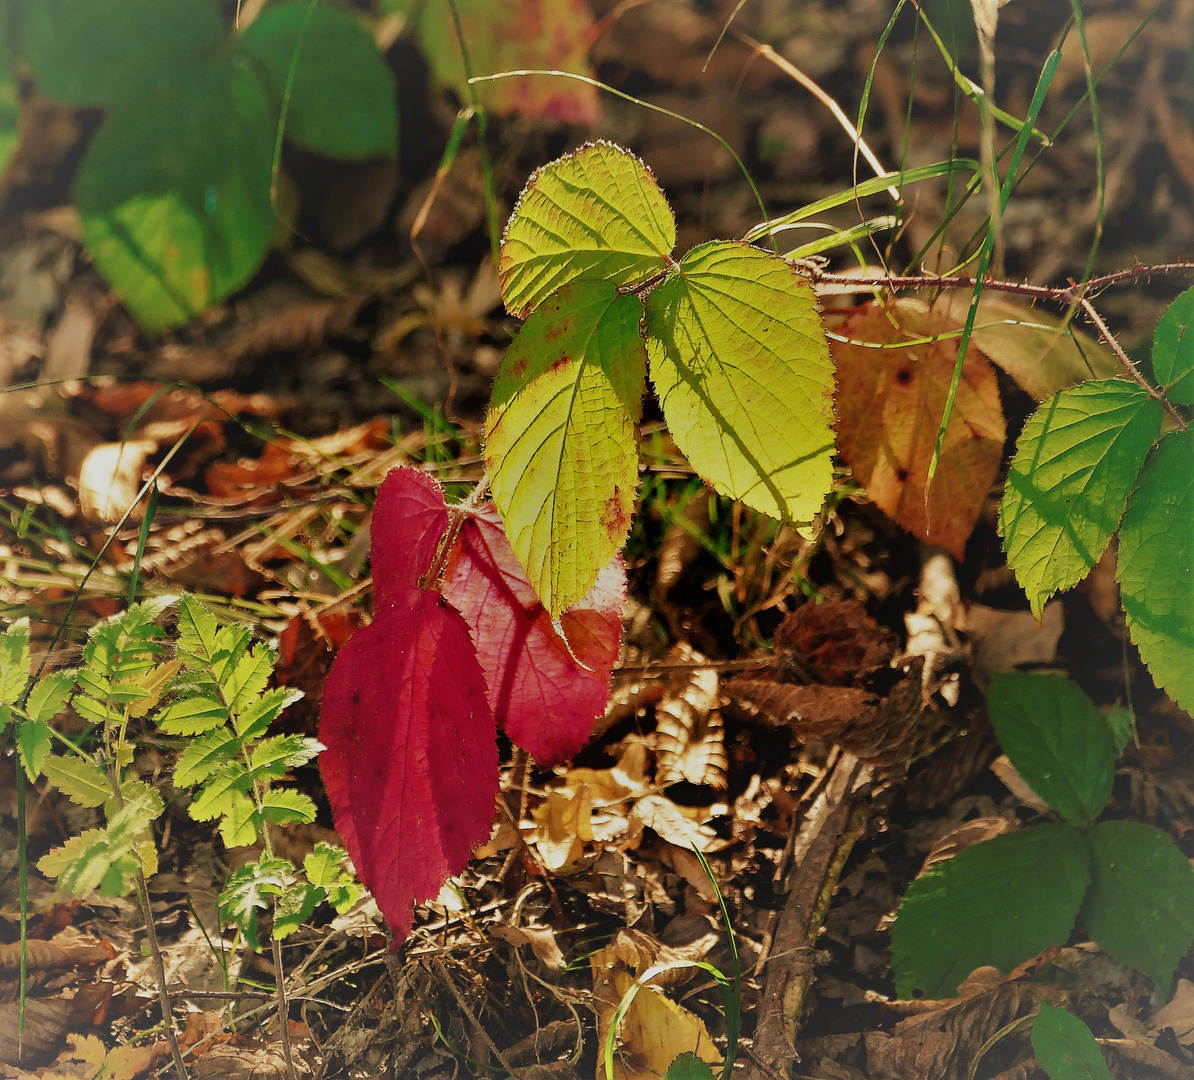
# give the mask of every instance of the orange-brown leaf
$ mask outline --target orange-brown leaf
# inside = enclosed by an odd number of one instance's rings
[[[838,370],[837,427],[839,451],[865,489],[869,498],[907,531],[960,557],[999,468],[1005,429],[996,376],[990,363],[974,347],[969,348],[926,512],[925,492],[927,477],[957,353],[957,337],[900,348],[875,348],[936,335],[946,329],[940,317],[913,300],[868,304],[846,319],[837,332],[850,341],[831,344]]]

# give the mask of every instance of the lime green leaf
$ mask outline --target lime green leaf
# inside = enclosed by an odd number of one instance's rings
[[[1176,404],[1189,405],[1194,404],[1194,288],[1190,288],[1175,299],[1162,316],[1155,331],[1152,355],[1153,372],[1157,381],[1165,390],[1167,397]]]
[[[1089,825],[1107,805],[1114,777],[1116,756],[1111,729],[1106,719],[1075,682],[1056,674],[1005,673],[993,675],[987,701],[989,715],[1004,752],[1029,787],[1072,824]]]
[[[309,823],[314,821],[317,815],[317,810],[313,801],[303,793],[290,789],[270,789],[263,795],[261,813],[265,820],[274,824]]]
[[[272,737],[261,741],[252,749],[250,773],[255,782],[283,777],[289,769],[303,765],[318,755],[324,747],[316,740],[296,735]]]
[[[685,256],[678,270],[649,296],[646,315],[651,377],[673,437],[696,471],[719,491],[773,517],[799,522],[808,521],[818,512],[831,485],[833,368],[812,287],[784,260],[742,243],[717,241],[696,247]]]
[[[217,647],[217,624],[215,616],[194,597],[184,594],[179,601],[177,653],[188,667],[205,667],[212,664]]]
[[[999,525],[1009,560],[1038,620],[1046,602],[1056,591],[1076,585],[1101,557],[1124,512],[1128,497],[1149,449],[1160,430],[1162,406],[1138,385],[1122,380],[1110,379],[1084,383],[1050,397],[1029,419],[1019,439],[1001,503]]]
[[[251,703],[238,715],[233,718],[233,725],[238,735],[245,739],[259,738],[268,728],[271,723],[291,704],[303,697],[303,691],[291,688],[274,688],[267,691]]]
[[[17,744],[21,762],[30,781],[34,782],[41,773],[50,752],[53,740],[50,725],[42,720],[26,720],[19,728],[17,734]]]
[[[1091,886],[1080,918],[1097,945],[1115,959],[1145,972],[1168,997],[1174,970],[1194,940],[1194,871],[1186,857],[1166,834],[1151,826],[1133,821],[1106,821],[1095,826],[1089,833],[1092,867]]]
[[[264,910],[294,882],[294,866],[287,860],[262,856],[257,862],[246,864],[231,873],[217,900],[217,909],[222,919],[233,924],[241,931],[252,948],[260,949],[257,928],[257,913]]]
[[[220,44],[225,33],[216,7],[208,0],[85,0],[40,0],[22,4],[21,47],[42,92],[67,104],[79,106],[110,105],[138,96],[152,96],[166,83],[180,80],[201,66]]]
[[[252,845],[259,837],[261,821],[253,802],[245,795],[233,793],[229,806],[220,823],[219,830],[225,846],[231,848]]]
[[[1049,946],[1065,943],[1073,927],[1090,879],[1089,855],[1083,833],[1068,824],[1048,824],[1001,836],[969,847],[945,862],[932,867],[913,882],[902,901],[893,930],[892,959],[898,994],[906,999],[917,989],[934,998],[952,996],[961,982],[977,967],[991,965],[1006,973]]]
[[[109,701],[84,693],[80,693],[75,696],[72,703],[73,707],[80,717],[89,723],[100,724],[119,724],[123,719],[123,715],[119,708],[113,707]],[[81,670],[79,678],[80,687],[86,680],[86,672]]]
[[[276,224],[269,196],[276,114],[255,78],[231,57],[196,70],[192,78],[175,80],[153,95],[127,102],[112,112],[92,142],[76,179],[76,199],[87,245],[99,268],[143,325],[152,332],[179,325],[243,285],[259,267]]]
[[[185,748],[175,767],[173,782],[178,788],[191,787],[204,781],[232,759],[239,749],[240,743],[234,733],[222,727],[198,737]]]
[[[1183,709],[1194,712],[1194,446],[1188,433],[1178,431],[1165,436],[1149,457],[1128,506],[1120,532],[1118,576],[1129,632],[1153,678]]]
[[[58,887],[69,895],[84,896],[98,888],[112,864],[111,849],[106,831],[102,829],[91,829],[71,838],[62,846],[54,849],[38,861],[38,868],[46,877],[58,879]]]
[[[0,44],[0,177],[4,174],[16,150],[20,140],[19,94],[11,49],[8,44]],[[0,4],[0,24],[7,25],[11,18],[10,4]]]
[[[325,897],[325,891],[305,881],[299,880],[285,890],[278,899],[275,908],[272,935],[275,939],[280,940],[297,931],[306,920],[310,918],[316,907]]]
[[[345,857],[345,851],[340,847],[322,841],[317,843],[312,851],[304,860],[304,870],[308,878],[314,885],[326,888],[336,883],[341,877],[341,864]]]
[[[353,159],[397,153],[397,115],[394,79],[371,36],[360,22],[344,10],[324,4],[314,6],[302,1],[268,5],[240,36],[239,47],[262,66],[276,100],[281,103],[293,61],[295,70],[285,121],[285,137],[307,149],[330,156]]]
[[[686,1052],[679,1055],[671,1062],[663,1080],[713,1080],[714,1074],[711,1065],[690,1052]]]
[[[243,656],[229,675],[220,680],[220,686],[233,714],[240,713],[249,707],[265,689],[268,683],[276,657],[275,653],[262,642],[254,647],[251,652]]]
[[[606,280],[620,286],[639,283],[666,268],[676,240],[675,221],[666,199],[648,168],[630,152],[605,142],[596,142],[549,163],[530,177],[513,211],[502,242],[499,269],[503,298],[510,313],[523,318],[552,292],[581,277]]]
[[[45,676],[34,686],[29,695],[26,706],[26,713],[35,720],[48,722],[58,716],[74,688],[77,672],[71,669],[58,671]]]
[[[27,683],[30,664],[29,637],[29,623],[27,619],[21,619],[9,626],[0,638],[0,704],[10,705],[16,703],[25,689]]]
[[[49,781],[73,802],[84,807],[97,807],[103,805],[113,795],[113,789],[103,769],[87,759],[74,756],[54,756],[45,760],[42,769]]]
[[[485,459],[495,504],[504,519],[506,532],[534,590],[554,617],[584,597],[624,542],[630,527],[638,481],[637,431],[646,374],[646,355],[638,329],[643,307],[633,295],[620,296],[612,282],[578,281],[564,287],[534,310],[506,354],[496,380],[486,424]]]
[[[157,725],[165,734],[184,736],[193,736],[205,733],[221,726],[228,720],[228,710],[222,703],[206,697],[187,697],[168,706],[157,716]]]
[[[240,797],[245,796],[253,784],[242,763],[235,761],[229,763],[216,775],[200,788],[188,811],[192,819],[198,821],[212,820],[232,812]]]
[[[110,822],[116,821],[124,811],[128,811],[127,817],[134,830],[143,833],[149,829],[149,823],[160,816],[164,808],[164,803],[158,790],[143,780],[133,778],[124,780],[121,784],[121,803],[111,793],[104,804],[105,815]]]
[[[221,628],[217,633],[215,639],[215,647],[210,664],[212,672],[218,682],[223,685],[244,656],[252,640],[252,629],[242,623]]]
[[[1031,1043],[1038,1063],[1052,1080],[1112,1080],[1112,1075],[1093,1035],[1084,1022],[1064,1009],[1041,1001],[1039,1012],[1033,1023],[1031,1034]]]

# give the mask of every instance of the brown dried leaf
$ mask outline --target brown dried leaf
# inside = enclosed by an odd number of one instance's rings
[[[817,681],[834,686],[848,687],[864,681],[867,676],[888,665],[896,650],[895,638],[872,619],[858,599],[829,599],[821,603],[806,602],[785,618],[775,633],[774,644],[781,663],[784,654],[796,653]]]
[[[942,315],[915,301],[901,300],[881,305],[871,301],[841,324],[838,332],[851,342],[834,341],[831,348],[838,366],[837,425],[839,451],[866,489],[867,497],[909,532],[960,557],[997,474],[1006,432],[995,372],[988,361],[973,345],[968,351],[927,508],[925,495],[928,473],[958,350],[955,338],[893,349],[895,343],[934,336],[950,329]]]
[[[724,725],[719,710],[719,680],[717,670],[695,666],[690,672],[669,680],[668,692],[655,708],[656,722],[657,783],[666,786],[683,781],[720,790],[725,790],[728,764],[724,742]],[[679,644],[669,655],[667,662],[698,665],[705,659],[685,644]]]

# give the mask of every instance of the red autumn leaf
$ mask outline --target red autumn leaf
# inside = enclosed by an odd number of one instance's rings
[[[361,878],[391,926],[397,943],[410,932],[412,904],[435,897],[445,879],[462,871],[474,847],[488,838],[499,784],[494,720],[486,695],[487,687],[466,623],[460,614],[436,591],[397,587],[391,580],[373,623],[357,632],[339,654],[325,683],[320,738],[327,748],[318,759],[337,828]]]
[[[391,598],[404,590],[416,587],[418,580],[430,567],[448,522],[448,513],[441,487],[435,479],[413,468],[404,467],[392,470],[386,476],[378,491],[371,526],[371,558],[376,609],[387,606]]]
[[[929,468],[955,364],[958,342],[954,337],[896,348],[897,343],[935,337],[953,329],[943,314],[913,301],[870,302],[851,314],[837,330],[843,339],[830,344],[838,368],[837,421],[838,450],[865,488],[867,497],[909,532],[960,557],[999,470],[1006,432],[996,375],[990,363],[973,345],[968,348],[953,410],[926,508],[925,495]]]
[[[464,521],[458,545],[450,556],[443,584],[445,594],[472,627],[478,655],[490,687],[489,699],[496,718],[515,742],[547,766],[569,759],[587,743],[594,719],[606,706],[612,668],[618,653],[626,576],[619,558],[602,571],[590,593],[560,619],[568,643],[562,640],[532,589],[506,537],[500,517],[491,504]]]

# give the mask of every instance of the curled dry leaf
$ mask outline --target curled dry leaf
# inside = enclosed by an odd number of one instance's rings
[[[105,443],[94,447],[84,458],[79,474],[79,502],[84,517],[92,521],[117,522],[134,504],[143,482],[143,475],[147,460],[158,448],[157,440],[140,439],[116,443]],[[142,512],[139,507],[132,513],[135,520]]]
[[[724,744],[724,726],[719,709],[719,678],[716,669],[699,666],[705,658],[684,644],[680,644],[670,653],[667,663],[693,664],[692,670],[669,681],[668,691],[655,708],[656,723],[657,783],[665,786],[683,781],[721,791],[726,788],[728,763]]]
[[[952,414],[926,504],[929,469],[955,364],[958,344],[954,336],[900,347],[900,342],[929,340],[952,329],[944,316],[913,300],[866,304],[842,323],[837,332],[848,341],[833,341],[832,350],[838,369],[838,450],[866,489],[867,497],[910,533],[961,557],[985,499],[997,475],[1006,431],[996,377],[990,363],[973,345],[968,349]]]

